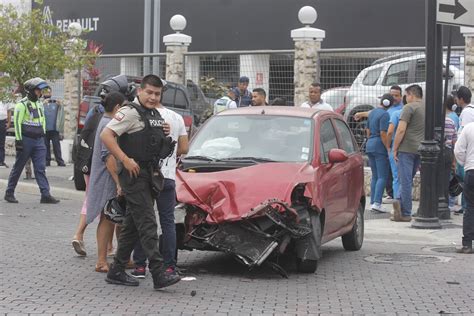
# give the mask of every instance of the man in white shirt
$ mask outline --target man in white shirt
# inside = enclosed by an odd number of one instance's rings
[[[458,163],[463,166],[465,171],[464,180],[463,192],[467,207],[465,208],[463,218],[463,229],[462,248],[456,249],[458,253],[470,254],[474,253],[472,246],[474,238],[474,121],[465,125],[455,145],[454,153]]]
[[[8,166],[5,162],[5,149],[6,131],[10,128],[11,120],[11,114],[9,110],[11,107],[10,103],[2,102],[0,100],[0,167],[3,167],[8,168]]]
[[[472,94],[470,90],[466,86],[461,86],[457,91],[455,101],[457,105],[462,107],[462,111],[460,115],[460,131],[466,125],[474,121],[474,104],[471,104]]]
[[[313,83],[310,85],[309,92],[309,100],[300,105],[302,106],[300,107],[308,108],[312,108],[322,110],[334,111],[331,105],[328,104],[324,102],[321,98],[321,85],[318,83]]]
[[[176,234],[174,212],[176,201],[175,181],[176,175],[176,164],[177,156],[188,153],[188,137],[182,116],[159,103],[156,108],[164,120],[170,127],[170,135],[173,140],[177,142],[173,154],[162,162],[161,171],[164,177],[164,182],[163,189],[156,201],[162,233],[162,247],[161,249],[165,267],[174,270],[176,265],[176,261],[175,257],[176,251]],[[135,270],[131,273],[134,277],[139,278],[145,277],[146,265],[146,256],[138,242],[134,250],[133,259],[135,263]]]

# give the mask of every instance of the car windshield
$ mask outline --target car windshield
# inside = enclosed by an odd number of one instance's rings
[[[266,162],[272,161],[283,162],[301,162],[310,160],[312,150],[312,140],[313,120],[308,118],[260,115],[231,115],[227,116],[216,116],[211,119],[194,138],[186,158],[192,158],[209,161],[214,160]]]

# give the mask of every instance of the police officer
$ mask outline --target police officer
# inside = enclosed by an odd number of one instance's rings
[[[44,110],[42,103],[38,99],[41,97],[43,89],[48,88],[46,81],[38,77],[25,81],[24,88],[27,94],[15,107],[15,112],[14,116],[16,159],[15,163],[9,177],[4,199],[8,202],[13,203],[19,203],[14,195],[14,191],[27,160],[31,158],[33,164],[36,181],[40,189],[41,195],[40,203],[56,204],[60,201],[50,195],[50,187],[45,173],[46,149],[44,139],[46,128]]]
[[[237,88],[232,88],[228,90],[228,95],[221,98],[215,101],[213,114],[216,114],[224,110],[233,108],[237,108],[237,105],[236,101],[238,98],[240,94],[239,93],[239,89]]]
[[[105,145],[120,163],[118,167],[119,181],[127,203],[127,211],[122,228],[115,257],[106,278],[107,283],[135,286],[139,284],[137,280],[125,272],[125,267],[128,262],[132,251],[138,238],[149,261],[149,268],[152,275],[155,289],[163,288],[177,283],[181,279],[174,270],[167,270],[163,263],[163,260],[158,248],[157,225],[154,208],[154,193],[161,188],[163,179],[157,171],[154,162],[157,157],[164,157],[163,150],[170,154],[174,148],[170,146],[163,130],[164,121],[155,107],[159,104],[163,87],[163,82],[157,75],[147,75],[143,79],[138,90],[138,104],[130,103],[119,110],[101,134],[101,139]]]

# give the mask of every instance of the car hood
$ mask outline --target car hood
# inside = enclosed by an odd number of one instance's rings
[[[193,173],[177,170],[176,188],[178,201],[184,203],[197,206],[209,214],[205,220],[210,223],[219,223],[239,220],[253,208],[270,199],[277,199],[290,203],[291,192],[296,184],[314,182],[314,169],[309,163],[263,163],[247,167],[222,171],[206,173]]]

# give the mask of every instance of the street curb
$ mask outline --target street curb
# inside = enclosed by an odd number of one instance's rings
[[[50,187],[51,195],[55,197],[55,198],[72,200],[83,201],[85,197],[85,191],[80,191],[58,187]],[[20,193],[29,194],[40,195],[38,186],[36,182],[32,183],[27,183],[19,181],[15,190],[15,192]],[[3,193],[8,185],[8,180],[0,179],[0,189]]]

